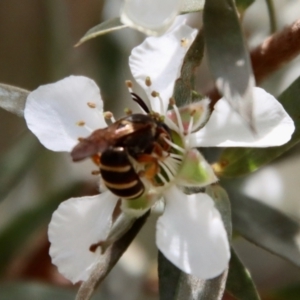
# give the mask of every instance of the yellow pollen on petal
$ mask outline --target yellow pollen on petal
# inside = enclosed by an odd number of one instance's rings
[[[93,102],[87,102],[87,105],[91,108],[96,108],[96,104]]]
[[[85,124],[85,122],[83,121],[79,121],[75,124],[78,126],[84,126]]]
[[[182,38],[180,42],[182,47],[187,47],[189,44],[189,40],[186,38]]]
[[[145,80],[145,82],[146,86],[150,87],[152,84],[151,80],[149,76],[147,76]]]

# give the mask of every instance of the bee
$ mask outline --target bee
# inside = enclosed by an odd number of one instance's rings
[[[71,153],[73,161],[79,161],[90,156],[99,167],[103,182],[108,189],[114,194],[125,199],[135,199],[141,196],[145,191],[145,187],[140,177],[143,176],[151,181],[159,171],[158,159],[163,157],[164,150],[167,151],[170,146],[164,139],[171,139],[170,129],[161,121],[160,117],[150,112],[146,105],[143,102],[141,105],[147,114],[132,114],[118,120],[105,128],[96,130],[88,138],[81,138],[79,143],[75,146]],[[136,172],[133,163],[134,160],[147,166],[143,172]],[[143,101],[139,97],[138,101]]]

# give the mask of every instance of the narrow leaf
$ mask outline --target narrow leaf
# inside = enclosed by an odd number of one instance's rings
[[[76,47],[80,45],[89,40],[101,35],[103,35],[110,32],[122,29],[127,27],[127,25],[124,25],[120,20],[120,18],[114,18],[106,21],[97,25],[94,27],[88,30],[75,46]]]
[[[240,13],[242,13],[256,0],[236,0],[236,5]]]
[[[16,143],[9,148],[2,156],[0,159],[0,203],[13,188],[17,184],[20,182],[20,181],[30,169],[31,166],[36,159],[37,159],[38,155],[43,149],[41,145],[33,135],[27,131],[26,133],[18,139]]]
[[[249,54],[245,44],[234,0],[205,0],[203,20],[204,35],[207,48],[208,58],[212,73],[216,81],[217,88],[231,105],[243,118],[254,131],[255,129],[252,118],[252,104],[253,100],[252,90],[254,86],[254,78]]]
[[[201,96],[197,94],[194,90],[195,82],[195,73],[197,68],[201,63],[203,57],[204,51],[204,42],[203,31],[200,29],[194,41],[187,52],[184,59],[181,70],[180,78],[176,80],[174,91],[174,97],[178,106],[182,106],[195,101],[200,100]]]
[[[227,232],[228,237],[229,241],[231,241],[232,231],[232,225],[231,208],[230,199],[229,201],[228,195],[225,189],[223,188],[218,184],[215,184],[208,186],[205,191],[207,194],[211,196],[215,203],[215,205],[221,214],[224,225]]]
[[[160,300],[164,300],[175,299],[175,297],[180,278],[182,271],[180,270],[175,266],[159,251],[158,258],[158,265],[159,287],[159,298]]]
[[[227,291],[238,300],[261,300],[249,272],[244,266],[237,255],[233,249],[231,249],[231,257],[228,276],[226,286],[226,291]]]
[[[227,276],[227,270],[222,274],[215,278],[208,280],[203,280],[191,275],[189,275],[181,271],[164,257],[164,255],[159,251],[158,265],[159,281],[159,290],[160,300],[167,300],[171,299],[178,300],[221,300],[225,289],[226,280]]]
[[[0,238],[0,273],[3,272],[13,256],[19,251],[32,233],[41,226],[47,224],[50,220],[52,214],[61,201],[65,200],[77,193],[83,188],[83,184],[77,183],[51,194],[46,196],[45,199],[41,199],[38,205],[18,215],[1,231]]]
[[[247,174],[256,170],[262,166],[270,162],[285,152],[299,142],[300,138],[300,104],[299,100],[300,88],[300,77],[298,77],[291,86],[286,89],[279,97],[279,100],[293,120],[296,128],[294,133],[290,141],[284,145],[278,147],[262,148],[226,148],[221,155],[217,164],[218,176],[223,177],[235,177]]]
[[[104,279],[108,275],[110,271],[115,265],[143,226],[149,215],[149,212],[143,216],[135,221],[133,225],[126,234],[108,248],[102,256],[100,261],[95,267],[89,279],[81,284],[80,288],[76,297],[76,300],[89,300],[92,296],[94,292],[97,287]]]
[[[179,282],[178,291],[175,299],[178,300],[222,300],[225,288],[227,275],[227,270],[220,275],[215,278],[208,280],[202,280],[193,276],[182,273],[182,275]]]
[[[257,245],[291,262],[300,267],[300,249],[299,245],[300,227],[300,223],[284,214],[264,204],[242,194],[233,191],[229,193],[232,206],[232,218],[234,230],[241,234],[243,237]]]
[[[13,86],[4,84],[0,84],[0,107],[19,116],[23,116],[24,115],[24,111],[26,99],[29,93],[29,91]]]
[[[183,15],[183,13],[188,13],[195,12],[203,10],[205,0],[183,0],[181,4],[180,11]]]
[[[268,294],[268,299],[273,300],[284,300],[282,299],[291,300],[299,300],[300,291],[300,287],[299,283],[297,284],[293,284],[286,287],[282,288],[278,290],[273,291],[269,293]]]

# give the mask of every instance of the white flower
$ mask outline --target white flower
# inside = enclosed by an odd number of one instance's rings
[[[162,196],[166,207],[157,222],[156,242],[159,249],[171,262],[185,272],[203,279],[213,278],[226,269],[230,255],[228,240],[220,214],[214,206],[214,202],[208,195],[201,193],[186,195],[176,185],[201,187],[217,181],[210,167],[194,147],[213,146],[225,147],[229,146],[264,147],[284,144],[289,140],[294,130],[294,124],[281,105],[273,96],[258,88],[254,89],[254,108],[253,116],[257,131],[255,136],[238,114],[233,111],[225,99],[219,100],[206,125],[203,127],[209,115],[208,99],[179,109],[171,102],[173,109],[167,112],[175,81],[178,77],[183,59],[197,32],[184,24],[179,24],[164,36],[147,38],[142,44],[133,50],[129,62],[132,73],[136,80],[144,89],[149,99],[151,109],[160,116],[165,116],[164,121],[171,131],[171,139],[163,139],[171,147],[162,153],[158,159],[160,170],[153,180],[160,181],[160,187],[141,175],[146,191],[139,200],[122,200],[121,225],[130,226],[134,218],[143,214]],[[78,142],[78,137],[88,137],[95,129],[107,127],[103,114],[103,106],[99,89],[93,81],[87,78],[71,76],[53,84],[42,86],[30,94],[26,103],[25,116],[28,127],[39,139],[44,146],[55,151],[71,151]],[[60,272],[73,282],[88,279],[94,267],[101,258],[100,247],[105,242],[120,236],[120,229],[116,221],[112,226],[112,215],[119,198],[107,189],[101,194],[93,197],[73,198],[62,203],[53,215],[49,228],[49,237],[51,244],[50,253],[53,263],[58,266]],[[145,165],[130,158],[136,172],[145,170]]]
[[[124,0],[124,2],[121,11],[121,19],[122,23],[147,34],[148,35],[160,35],[164,33],[172,24],[179,13],[181,6],[183,0],[166,0],[162,1],[158,0],[145,0],[141,1],[137,0]]]

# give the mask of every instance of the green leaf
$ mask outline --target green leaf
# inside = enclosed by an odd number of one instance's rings
[[[211,196],[215,203],[216,208],[218,209],[220,213],[227,233],[229,241],[231,241],[232,231],[232,225],[231,208],[230,199],[229,201],[228,195],[225,189],[223,188],[218,184],[214,184],[207,187],[206,188],[205,192],[209,195]]]
[[[256,0],[236,0],[236,5],[240,13],[242,13]]]
[[[76,300],[88,300],[91,298],[97,287],[104,279],[115,265],[126,250],[132,241],[138,233],[144,224],[148,217],[150,212],[148,211],[147,213],[135,221],[131,228],[117,241],[109,247],[106,250],[101,259],[92,272],[88,280],[82,283],[76,297]]]
[[[227,271],[215,278],[210,280],[203,280],[191,275],[189,275],[181,271],[165,258],[163,254],[159,252],[158,264],[159,282],[159,290],[160,300],[167,300],[171,299],[176,300],[221,300],[224,292],[226,281],[227,275]]]
[[[6,151],[0,159],[0,201],[2,201],[13,188],[16,184],[20,182],[21,180],[30,169],[34,161],[38,158],[38,154],[42,151],[42,147],[35,137],[27,131],[24,135],[20,137],[15,144]]]
[[[237,255],[233,249],[231,249],[231,257],[230,261],[229,270],[226,286],[226,291],[239,300],[261,300],[249,272],[244,266]]]
[[[164,300],[175,299],[175,297],[180,278],[182,271],[180,270],[175,266],[168,260],[167,260],[163,254],[159,251],[158,258],[158,265],[159,287],[159,298],[160,300]]]
[[[180,9],[180,11],[182,14],[187,13],[195,12],[203,10],[205,0],[183,0]]]
[[[19,116],[23,116],[24,114],[25,103],[28,95],[30,91],[13,86],[4,84],[0,84],[0,107]]]
[[[184,58],[181,70],[180,78],[176,80],[174,91],[174,97],[178,106],[183,106],[189,103],[200,100],[201,96],[197,94],[194,90],[195,82],[194,84],[195,78],[195,73],[197,68],[201,63],[204,53],[204,42],[203,31],[199,30],[198,34],[187,52]]]
[[[0,291],[1,299],[6,300],[54,300],[52,299],[59,300],[74,300],[75,292],[69,289],[65,289],[52,286],[40,283],[24,283],[18,282],[16,283],[8,283],[0,285]]]
[[[241,115],[251,128],[254,128],[252,117],[252,102],[253,104],[252,89],[254,86],[254,78],[250,58],[244,39],[237,12],[234,0],[206,0],[203,15],[203,24],[205,41],[207,49],[208,59],[211,71],[216,81],[217,88],[225,97],[236,111]]]
[[[167,300],[171,299],[180,300],[192,300],[196,299],[201,300],[221,300],[224,292],[227,275],[227,270],[217,277],[209,280],[203,280],[191,275],[189,275],[181,271],[165,258],[163,254],[159,252],[158,264],[159,282],[159,288],[160,300]],[[218,210],[220,211],[229,239],[231,239],[231,220],[230,203],[226,192],[223,188],[216,184],[206,188],[206,192],[212,197]]]
[[[204,280],[197,278],[193,276],[182,273],[182,275],[179,282],[177,294],[175,300],[195,300],[193,299],[201,300],[222,300],[225,288],[227,275],[227,269],[225,272],[215,278],[208,280]]]
[[[235,191],[229,192],[229,188],[226,189],[229,193],[232,207],[232,219],[234,232],[236,231],[249,241],[291,262],[300,267],[300,250],[299,245],[300,227],[300,223],[284,214],[262,203]],[[231,188],[235,189],[238,184],[231,181]]]
[[[291,300],[299,300],[300,290],[300,285],[298,284],[294,284],[278,290],[276,290],[268,294],[268,299],[273,300],[284,300],[282,299]]]
[[[0,233],[0,274],[4,271],[7,265],[15,254],[22,249],[22,245],[26,242],[29,236],[37,230],[40,226],[45,225],[49,222],[52,214],[56,209],[59,203],[79,193],[79,192],[83,187],[83,183],[75,183],[60,190],[50,195],[46,195],[44,199],[40,199],[39,204],[16,216]]]
[[[107,20],[104,22],[99,24],[92,28],[88,30],[85,34],[79,41],[75,46],[78,46],[89,40],[101,35],[103,35],[110,32],[122,29],[127,27],[127,25],[124,25],[120,20],[120,18],[115,18]]]
[[[300,141],[300,104],[299,100],[300,88],[300,77],[294,81],[292,85],[285,90],[279,97],[279,100],[287,112],[293,120],[296,128],[290,141],[284,145],[278,147],[262,148],[226,148],[221,155],[217,164],[218,176],[227,178],[245,175],[256,170],[262,166],[270,162],[288,150]]]

